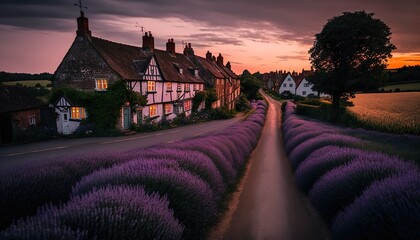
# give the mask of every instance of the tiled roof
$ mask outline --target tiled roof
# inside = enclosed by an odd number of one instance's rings
[[[6,86],[0,85],[0,113],[11,112],[25,110],[29,109],[38,108],[46,105],[47,104],[37,98],[29,92],[27,88],[23,87],[11,86]]]
[[[170,53],[166,51],[155,49],[154,54],[159,68],[163,77],[167,81],[183,82],[192,83],[204,83],[204,80],[199,76],[194,76],[194,70],[199,70],[185,55],[178,53]],[[180,73],[179,69],[183,69],[182,74]]]
[[[197,58],[202,65],[216,78],[221,78],[219,79],[225,78],[225,76],[220,69],[221,68],[218,68],[216,63],[214,61],[210,61],[205,58],[201,57],[197,57]]]
[[[104,58],[114,71],[116,71],[120,76],[126,80],[141,80],[140,73],[146,69],[148,63],[151,58],[152,54],[148,51],[144,51],[139,47],[117,43],[96,37],[92,37],[92,44]]]

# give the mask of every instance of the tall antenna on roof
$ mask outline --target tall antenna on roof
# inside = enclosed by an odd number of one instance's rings
[[[138,23],[137,21],[135,27],[138,28],[140,28],[142,33],[144,32],[144,27],[138,24]]]
[[[74,3],[74,6],[78,6],[79,7],[81,16],[85,15],[84,14],[82,9],[84,8],[85,9],[89,9],[87,7],[82,5],[82,1],[80,0],[79,1],[78,5],[77,3]]]

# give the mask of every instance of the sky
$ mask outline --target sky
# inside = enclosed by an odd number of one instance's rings
[[[345,12],[364,11],[373,13],[390,27],[392,32],[392,42],[397,48],[389,62],[389,68],[395,68],[407,65],[420,65],[420,0],[354,0],[350,1],[338,0],[173,0],[107,0],[103,1],[83,0],[85,16],[89,18],[89,26],[93,36],[130,45],[141,46],[142,28],[146,31],[151,31],[155,39],[155,48],[164,49],[167,39],[174,38],[177,52],[182,52],[184,43],[191,43],[196,55],[204,56],[208,50],[214,55],[223,54],[225,62],[230,61],[233,70],[239,75],[245,69],[254,72],[258,71],[262,73],[276,70],[299,71],[310,68],[308,51],[313,44],[316,34],[320,32],[328,20]],[[80,16],[80,9],[74,5],[79,0],[2,0],[0,4],[0,71],[32,73],[48,72],[53,73],[59,65],[75,38],[77,25],[76,18]]]

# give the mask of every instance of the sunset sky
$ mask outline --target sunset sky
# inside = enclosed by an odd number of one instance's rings
[[[266,72],[273,70],[299,71],[310,68],[308,51],[314,40],[314,35],[320,32],[328,19],[346,12],[361,10],[372,12],[389,26],[393,34],[391,40],[397,47],[390,62],[390,69],[406,65],[420,65],[420,0],[357,0],[349,1],[327,0],[296,0],[292,1],[272,0],[122,0],[93,1],[85,0],[81,3],[89,8],[84,11],[89,20],[90,29],[93,36],[131,45],[141,46],[141,29],[135,26],[143,26],[145,31],[151,31],[154,35],[156,48],[165,49],[165,44],[168,38],[174,38],[177,52],[183,52],[182,42],[191,42],[196,54],[204,57],[207,50],[215,54],[222,53],[226,62],[230,61],[235,72],[239,74],[244,70]],[[76,35],[76,18],[80,16],[79,8],[73,5],[79,0],[2,0],[0,4],[0,71],[36,73],[45,72],[53,73],[56,69],[71,45]]]

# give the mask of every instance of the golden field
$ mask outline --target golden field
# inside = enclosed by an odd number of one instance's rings
[[[357,94],[356,98],[352,99],[355,106],[349,108],[350,111],[356,114],[359,119],[376,125],[388,126],[393,128],[408,129],[416,129],[420,128],[420,92],[403,92],[399,93],[386,93],[364,94]]]

